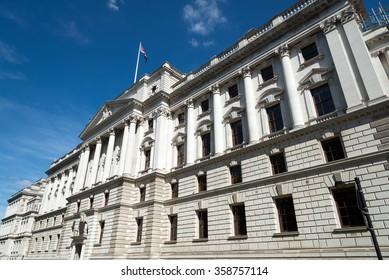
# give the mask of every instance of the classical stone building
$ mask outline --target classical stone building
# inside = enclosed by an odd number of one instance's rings
[[[259,28],[250,30],[236,43],[191,73],[185,75],[167,62],[140,80],[111,101],[106,101],[80,134],[82,144],[51,165],[48,171],[42,203],[33,228],[27,259],[126,259],[237,258],[377,258],[355,195],[354,177],[360,178],[383,257],[389,257],[389,33],[385,25],[369,29],[361,23],[366,13],[361,1],[330,0],[326,1],[302,0]]]

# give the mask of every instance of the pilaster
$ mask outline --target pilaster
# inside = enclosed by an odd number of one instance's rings
[[[242,71],[243,72],[244,86],[244,99],[247,115],[247,125],[248,129],[249,143],[257,143],[259,140],[258,120],[255,106],[256,104],[255,95],[253,89],[252,81],[251,76],[251,72],[249,67],[245,67]]]
[[[186,106],[187,104],[187,112],[186,133],[186,164],[189,165],[193,164],[195,160],[196,155],[195,144],[195,124],[194,107],[193,100],[188,100]]]
[[[109,177],[110,171],[113,153],[114,146],[115,142],[115,133],[114,129],[111,129],[109,133],[109,137],[107,151],[105,162],[104,167],[105,165],[102,181],[105,182]]]
[[[215,149],[215,155],[219,155],[223,154],[223,148],[224,150],[223,142],[224,144],[223,133],[223,123],[222,108],[221,100],[220,89],[218,85],[213,85],[215,86],[212,86],[211,90],[213,94],[213,108],[212,113],[214,132],[213,134],[214,138],[213,140]]]

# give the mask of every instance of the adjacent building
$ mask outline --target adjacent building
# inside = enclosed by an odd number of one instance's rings
[[[23,254],[26,259],[130,259],[291,258],[315,259],[322,258],[377,258],[356,199],[354,177],[360,178],[378,240],[384,257],[389,257],[389,34],[387,26],[378,25],[368,29],[363,19],[368,17],[361,1],[330,0],[326,1],[302,0],[257,29],[250,30],[236,43],[189,74],[184,74],[167,62],[150,74],[144,76],[113,100],[105,102],[80,134],[81,144],[51,165],[45,180],[41,206],[30,231],[29,250]],[[2,227],[14,216],[7,212]],[[3,245],[0,249],[3,256],[11,256]],[[10,240],[7,235],[1,235],[0,240]]]

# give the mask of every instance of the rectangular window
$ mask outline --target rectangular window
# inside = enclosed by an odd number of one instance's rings
[[[94,196],[90,196],[89,201],[90,199],[90,207],[88,208],[92,209],[93,207],[94,200]]]
[[[289,197],[276,198],[275,201],[278,213],[279,220],[280,226],[280,231],[283,232],[297,231],[298,229],[297,225],[293,200],[292,196],[287,196]]]
[[[170,241],[177,241],[177,215],[169,215],[170,227]]]
[[[180,113],[178,116],[178,122],[179,124],[183,124],[185,121],[185,114],[184,113]]]
[[[151,150],[149,149],[144,151],[145,161],[145,170],[149,169],[150,167],[151,154]]]
[[[273,174],[277,174],[282,173],[287,171],[286,168],[285,158],[284,153],[276,153],[278,154],[271,155],[269,156],[272,168]]]
[[[302,48],[301,47],[301,52],[303,57],[305,61],[307,61],[317,56],[318,56],[319,53],[318,52],[317,47],[315,42],[314,42],[310,44]]]
[[[239,204],[241,205],[237,205],[231,206],[234,222],[234,232],[235,236],[247,235],[246,219],[245,214],[245,209],[244,204]]]
[[[318,116],[321,116],[332,112],[335,111],[335,108],[330,90],[328,84],[326,84],[310,90],[313,98]]]
[[[264,82],[273,78],[274,76],[273,68],[272,65],[269,66],[261,70],[261,74],[263,82]]]
[[[136,218],[137,227],[137,231],[136,242],[141,242],[142,238],[143,222],[143,218]]]
[[[243,137],[242,124],[241,120],[239,120],[230,124],[231,128],[232,136],[232,142],[233,146],[239,145],[243,143]]]
[[[154,127],[153,122],[154,124],[154,120],[153,119],[149,119],[148,122],[148,130],[152,130]]]
[[[100,226],[100,227],[99,243],[97,244],[101,244],[102,242],[104,232],[105,222],[106,221],[101,221],[99,222]]]
[[[334,199],[335,200],[339,216],[342,227],[348,227],[365,226],[364,218],[361,211],[358,207],[358,204],[354,185],[349,187],[337,188],[332,191]]]
[[[206,157],[206,156],[210,155],[211,151],[211,137],[210,133],[206,133],[208,134],[201,135],[202,143],[202,157]]]
[[[80,211],[80,207],[81,203],[80,201],[77,201],[76,212],[78,213]]]
[[[198,190],[199,192],[206,191],[207,189],[207,181],[206,174],[202,175],[200,175],[197,177],[198,181]]]
[[[199,210],[198,212],[197,210],[197,214],[199,225],[199,238],[202,239],[208,238],[208,219],[207,210]]]
[[[178,183],[172,183],[171,186],[172,198],[177,198],[178,196]]]
[[[270,132],[273,133],[283,129],[284,127],[281,111],[281,107],[280,104],[277,104],[273,106],[266,109],[268,117]]]
[[[109,192],[105,192],[104,195],[104,206],[107,206],[109,201]]]
[[[229,98],[231,99],[237,96],[238,96],[238,88],[237,84],[234,85],[229,87],[228,90]]]
[[[242,182],[242,177],[241,166],[239,165],[234,166],[230,167],[231,184],[236,184]]]
[[[184,157],[185,153],[184,144],[180,144],[182,145],[177,145],[177,166],[183,165],[184,163]]]
[[[56,249],[58,251],[60,244],[60,234],[57,234],[57,238]]]
[[[201,102],[201,109],[202,113],[207,112],[209,109],[209,101],[208,99]]]
[[[144,202],[145,201],[146,193],[146,189],[144,186],[143,188],[139,188],[140,192],[140,202]]]
[[[345,157],[341,141],[340,141],[339,137],[335,137],[328,140],[327,140],[321,142],[326,158],[327,162],[331,162],[337,160],[345,158]]]

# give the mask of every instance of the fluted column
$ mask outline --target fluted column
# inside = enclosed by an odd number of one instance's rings
[[[300,100],[299,94],[297,90],[296,82],[295,81],[294,74],[290,60],[290,53],[287,45],[283,45],[285,46],[280,47],[279,52],[281,59],[283,73],[286,89],[288,100],[289,105],[289,109],[292,119],[293,128],[300,127],[304,126],[304,122]]]
[[[124,154],[125,160],[123,167],[123,173],[126,174],[132,174],[132,169],[134,162],[134,157],[135,153],[134,152],[136,147],[135,146],[136,132],[136,126],[138,119],[135,115],[130,117],[130,122],[128,127],[127,144],[126,153]],[[124,146],[124,141],[123,144]]]
[[[223,154],[224,144],[223,146],[224,141],[223,137],[222,108],[223,108],[221,102],[220,90],[218,85],[214,85],[212,88],[213,98],[213,108],[212,112],[214,132],[213,135],[214,135],[214,139],[215,155],[218,155]]]
[[[168,134],[168,119],[172,116],[167,108],[158,108],[156,112],[154,113],[153,117],[156,118],[155,142],[155,146],[153,164],[153,169],[157,169],[161,170],[166,169],[167,157],[170,155],[167,155],[168,147],[168,137],[165,136]]]
[[[114,129],[111,129],[109,134],[109,138],[108,143],[106,157],[104,166],[106,167],[104,169],[102,181],[105,182],[109,177],[111,166],[112,159],[114,146],[115,142],[115,133]]]
[[[96,183],[97,172],[98,170],[100,157],[101,155],[102,141],[100,137],[98,137],[96,141],[95,151],[94,153],[92,171],[91,169],[90,186],[92,186]]]
[[[120,158],[118,175],[120,176],[124,173],[124,169],[125,163],[126,161],[130,160],[130,159],[126,157],[128,143],[129,127],[127,120],[124,124],[123,135],[122,146],[120,152]]]
[[[194,107],[193,100],[188,100],[187,105],[187,112],[186,133],[186,164],[189,165],[193,164],[195,160],[196,156],[195,134],[195,122]]]
[[[253,89],[251,76],[251,72],[248,66],[243,69],[244,85],[244,98],[247,116],[249,141],[249,143],[255,143],[259,141],[259,130],[257,117],[257,113],[255,108],[256,104],[255,95]]]

